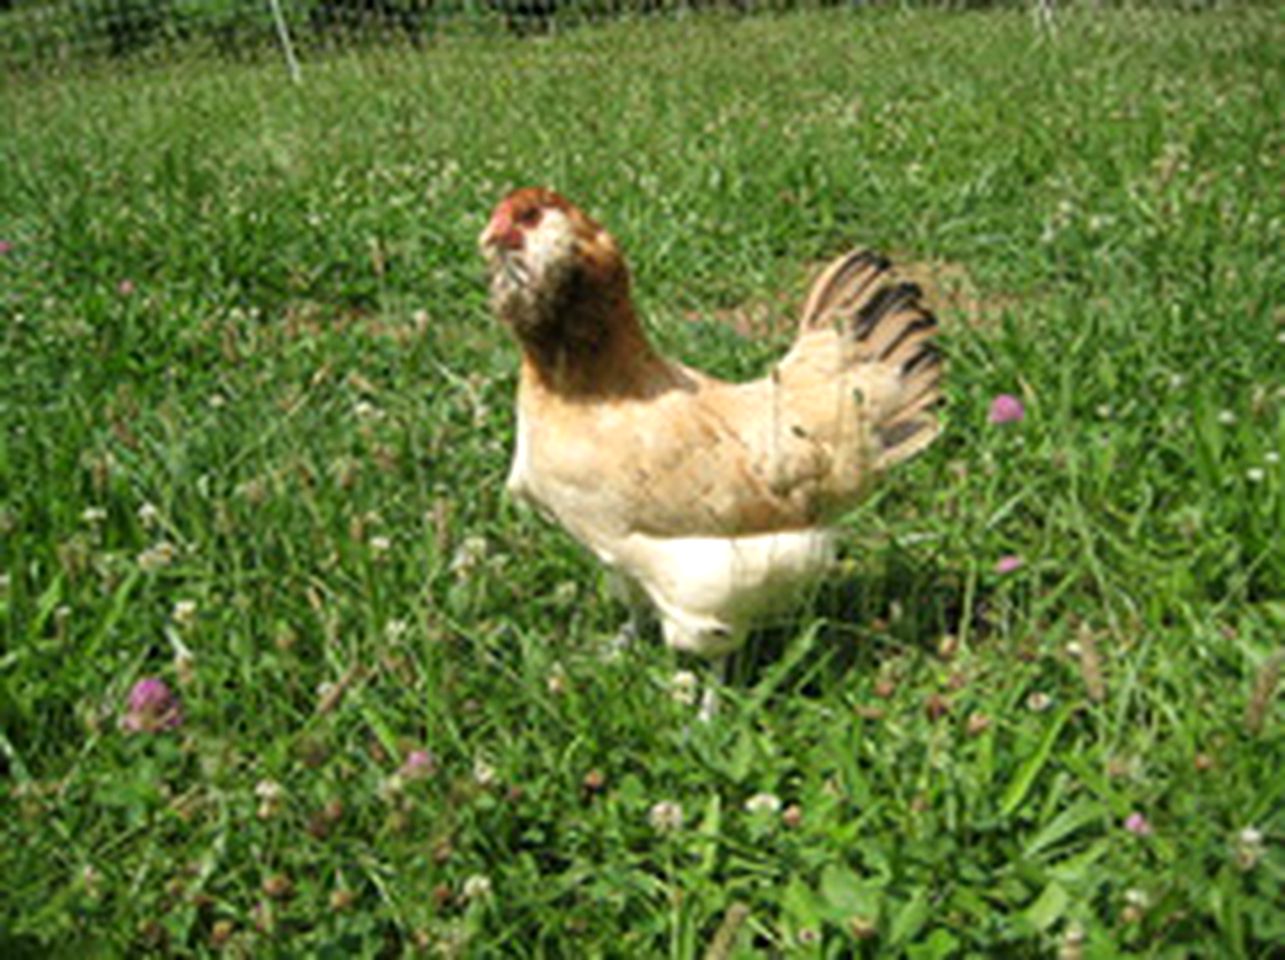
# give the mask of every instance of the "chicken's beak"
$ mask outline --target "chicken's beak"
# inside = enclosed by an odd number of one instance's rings
[[[503,276],[509,285],[519,288],[526,286],[529,279],[529,273],[521,255],[525,240],[522,232],[502,208],[492,218],[479,237],[479,245],[481,252],[488,262],[492,276]]]
[[[479,237],[479,246],[484,253],[492,249],[503,251],[520,250],[523,245],[523,236],[505,209],[501,208],[493,216]]]

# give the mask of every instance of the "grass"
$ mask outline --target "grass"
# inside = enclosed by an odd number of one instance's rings
[[[1273,695],[1285,617],[1282,377],[1281,20],[1266,8],[1203,13],[1071,12],[1046,40],[1020,14],[826,13],[602,26],[543,41],[444,41],[417,53],[356,55],[306,63],[303,87],[289,87],[278,64],[183,63],[172,68],[9,84],[0,134],[0,255],[4,649],[0,659],[0,948],[6,956],[233,955],[702,956],[1025,957],[1269,957],[1285,938],[1281,710]],[[552,182],[611,226],[629,254],[650,328],[666,349],[726,376],[759,372],[785,341],[742,338],[714,317],[803,290],[806,266],[860,242],[959,266],[995,307],[974,318],[943,310],[951,355],[949,425],[942,441],[845,522],[843,567],[789,631],[759,637],[710,726],[674,697],[674,671],[691,668],[655,642],[604,655],[623,614],[591,562],[560,533],[504,498],[516,351],[488,314],[474,239],[503,188]],[[163,677],[183,700],[176,729],[129,736],[118,726],[132,685]],[[1002,391],[1024,399],[1025,421],[990,426],[987,405]],[[394,777],[414,750],[431,750],[433,764]]]

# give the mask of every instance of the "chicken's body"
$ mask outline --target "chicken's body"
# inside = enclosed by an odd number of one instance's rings
[[[828,530],[790,522],[782,498],[768,490],[750,490],[761,482],[736,426],[753,432],[755,423],[737,424],[739,410],[752,403],[747,386],[739,389],[676,367],[673,386],[652,395],[589,403],[570,400],[543,388],[538,378],[524,370],[519,393],[517,445],[507,487],[515,495],[546,511],[607,565],[638,585],[660,612],[667,642],[678,648],[713,657],[735,648],[751,624],[761,622],[822,570],[830,558]]]
[[[627,270],[611,236],[561,197],[545,190],[522,190],[502,201],[481,240],[492,266],[494,306],[522,344],[516,448],[507,486],[514,495],[537,506],[645,595],[659,612],[667,643],[704,656],[721,657],[740,645],[749,629],[786,609],[823,573],[832,556],[832,521],[857,504],[877,474],[926,447],[940,430],[935,414],[941,363],[930,341],[936,326],[912,286],[886,283],[887,261],[865,252],[837,259],[812,287],[794,346],[765,378],[742,384],[727,383],[657,355],[643,333],[629,298]]]

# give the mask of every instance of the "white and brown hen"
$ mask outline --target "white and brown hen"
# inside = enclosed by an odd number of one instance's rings
[[[629,272],[609,232],[557,193],[526,187],[501,200],[479,240],[489,266],[494,312],[515,334],[522,353],[517,402],[516,446],[508,482],[509,491],[551,517],[655,605],[668,644],[714,660],[740,646],[750,628],[786,610],[824,571],[832,556],[834,521],[857,504],[880,473],[926,448],[937,435],[942,363],[932,340],[937,326],[914,285],[890,281],[888,260],[864,250],[839,257],[819,276],[806,299],[794,344],[761,380],[728,383],[659,355],[649,342],[631,301]]]

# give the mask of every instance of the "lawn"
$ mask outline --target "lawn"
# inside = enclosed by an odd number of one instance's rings
[[[275,59],[10,78],[0,88],[0,497],[0,775],[0,950],[6,957],[128,955],[732,957],[1263,957],[1285,943],[1285,754],[1277,687],[1285,623],[1282,192],[1282,18],[1267,5],[1197,14],[1074,10],[1046,37],[1022,13],[828,12],[594,25],[539,39],[446,37],[421,49],[309,57],[296,87]],[[505,498],[517,351],[489,314],[475,238],[505,188],[553,184],[611,227],[628,254],[649,328],[666,350],[725,376],[754,376],[787,344],[789,317],[817,263],[854,245],[876,245],[931,276],[950,361],[944,438],[843,523],[841,567],[790,628],[754,638],[711,724],[695,723],[689,672],[706,673],[652,640],[618,652],[609,643],[626,613],[594,565],[564,534]],[[163,714],[128,709],[132,689],[158,677],[182,704]],[[995,425],[987,416],[996,395],[1019,397],[1025,418]]]

